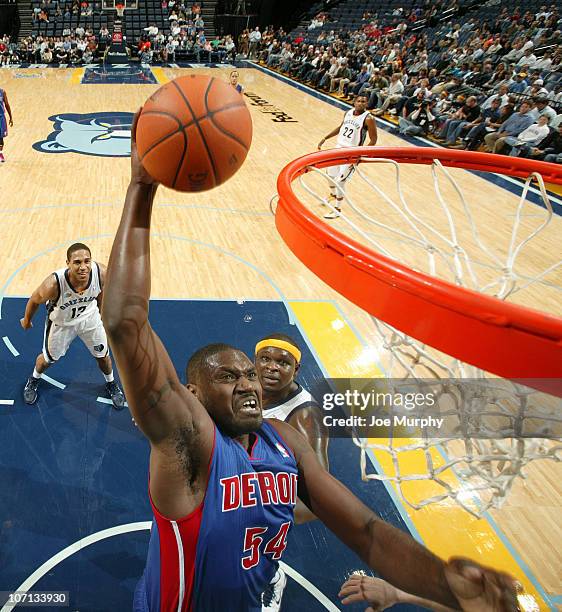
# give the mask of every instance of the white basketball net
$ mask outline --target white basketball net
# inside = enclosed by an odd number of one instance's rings
[[[440,411],[456,421],[455,436],[447,439],[431,438],[431,429],[416,430],[416,437],[404,437],[403,430],[387,439],[353,439],[361,449],[361,478],[393,482],[406,503],[417,509],[429,504],[453,500],[475,516],[480,516],[491,507],[499,507],[518,476],[525,477],[522,469],[535,459],[561,460],[562,400],[498,378],[425,345],[380,320],[373,318],[384,359],[385,376],[389,379],[406,379],[412,382],[430,379],[442,382],[436,392],[445,403]],[[352,233],[380,253],[426,273],[504,300],[534,286],[548,286],[555,291],[561,289],[553,280],[562,260],[551,262],[541,271],[519,271],[525,249],[550,223],[553,217],[552,205],[541,175],[535,172],[527,178],[516,209],[511,210],[513,220],[507,245],[503,251],[483,239],[472,209],[451,172],[436,159],[430,167],[434,190],[433,211],[442,221],[439,229],[407,202],[400,182],[404,167],[392,160],[364,157],[356,166],[353,195],[345,194],[338,229],[344,221]],[[312,198],[312,206],[323,205],[321,212],[334,211],[333,201],[327,200],[328,186],[337,184],[323,171],[312,166],[297,182]],[[373,163],[378,174],[383,163],[394,168],[395,197],[376,184],[371,172]],[[537,183],[545,209],[527,201],[533,178]],[[453,188],[458,198],[455,211],[443,196],[442,182]],[[408,469],[408,455],[424,456],[425,471]],[[369,471],[368,454],[385,465],[385,474]],[[403,245],[413,246],[417,254],[415,260],[404,261],[400,253]],[[410,481],[428,481],[427,493],[419,499],[419,486],[407,490]],[[469,390],[449,379],[473,379]]]

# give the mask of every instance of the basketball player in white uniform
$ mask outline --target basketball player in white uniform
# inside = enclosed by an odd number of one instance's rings
[[[37,401],[39,382],[43,372],[64,355],[75,338],[79,336],[95,359],[104,376],[106,383],[106,389],[114,408],[119,410],[124,407],[125,398],[114,378],[108,343],[100,314],[101,299],[106,270],[105,266],[92,261],[89,247],[81,243],[74,243],[67,251],[67,268],[62,268],[49,275],[33,293],[27,303],[24,316],[20,321],[23,328],[28,329],[32,327],[32,318],[41,304],[46,304],[47,312],[42,353],[38,355],[33,373],[28,379],[24,388],[23,396],[26,403],[31,405]]]
[[[258,341],[255,348],[255,365],[262,388],[262,405],[264,418],[273,418],[288,422],[306,437],[323,466],[328,470],[328,447],[329,437],[327,429],[323,426],[321,409],[310,393],[299,385],[295,379],[300,367],[301,351],[296,342],[287,335],[274,333]],[[262,612],[278,612],[286,582],[286,575],[279,566],[271,583],[262,596]],[[303,523],[317,518],[298,498],[295,510],[295,524]]]
[[[369,136],[368,146],[374,146],[377,141],[377,132],[375,120],[367,109],[368,98],[359,94],[354,101],[354,108],[347,111],[341,124],[320,141],[318,147],[319,151],[327,139],[338,135],[336,148],[352,147],[361,146],[365,143],[367,132]],[[331,199],[336,199],[335,210],[323,216],[327,219],[334,219],[339,217],[344,196],[345,183],[351,176],[356,168],[351,164],[329,166],[326,171],[328,175],[334,182],[330,181]]]

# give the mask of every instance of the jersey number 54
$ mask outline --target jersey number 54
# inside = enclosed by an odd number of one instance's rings
[[[243,569],[249,570],[259,564],[261,554],[270,555],[272,559],[276,560],[280,559],[287,545],[286,540],[289,529],[291,525],[290,521],[282,524],[278,532],[267,542],[263,548],[263,554],[261,551],[261,546],[264,540],[263,536],[269,529],[265,527],[250,527],[246,528],[244,542],[244,552],[249,552],[249,554],[242,557],[241,561]]]

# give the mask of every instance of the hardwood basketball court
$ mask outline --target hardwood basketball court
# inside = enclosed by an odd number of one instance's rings
[[[370,317],[322,283],[295,258],[277,234],[269,205],[280,169],[291,160],[316,149],[316,144],[340,122],[344,110],[257,68],[240,68],[240,75],[254,124],[253,144],[243,168],[228,183],[211,191],[194,195],[159,189],[153,218],[152,263],[152,297],[163,300],[262,301],[280,303],[307,342],[321,372],[331,377],[380,376],[377,340]],[[130,116],[159,85],[191,69],[152,68],[157,84],[116,84],[92,81],[81,85],[85,69],[13,68],[0,70],[0,86],[7,91],[16,124],[5,141],[6,164],[0,167],[0,213],[1,217],[0,286],[2,336],[9,339],[2,346],[2,368],[6,379],[17,362],[20,373],[32,367],[31,359],[22,364],[22,354],[33,355],[41,348],[19,330],[18,310],[5,307],[14,298],[27,296],[50,272],[64,265],[66,246],[79,240],[91,246],[94,259],[107,262],[129,177],[129,157],[121,156]],[[431,506],[417,512],[406,509],[390,486],[386,488],[405,524],[435,552],[443,556],[462,554],[514,573],[544,610],[555,609],[562,601],[562,543],[560,532],[562,466],[558,463],[543,461],[529,465],[526,481],[519,480],[503,507],[477,520],[451,504]],[[453,174],[477,213],[481,236],[501,248],[508,242],[510,233],[503,231],[506,218],[511,221],[518,199],[511,191],[466,171],[456,170]],[[559,215],[526,251],[520,271],[528,275],[538,264],[542,270],[559,259],[562,222]],[[520,303],[560,315],[562,272],[558,270],[516,298]],[[406,197],[413,201],[422,216],[432,217],[433,188],[427,168],[409,167],[403,170],[402,183]],[[42,420],[41,411],[24,405],[19,394],[0,387],[0,399],[15,401],[0,407],[4,434],[17,436],[18,418]],[[409,146],[379,123],[379,145]],[[345,463],[344,455],[331,457],[351,479],[359,479],[359,465]],[[528,207],[523,218],[523,231],[537,226],[541,212]],[[22,581],[37,569],[22,558],[12,560]],[[197,320],[163,320],[169,331],[198,325]],[[355,176],[349,183],[351,197],[362,198],[364,186]],[[376,169],[378,180],[393,190],[391,169]],[[230,67],[196,69],[227,80]],[[7,503],[0,517],[5,529],[16,511]],[[73,133],[79,123],[93,125],[91,136]],[[403,244],[381,237],[390,250],[403,251]],[[52,377],[65,377],[63,362],[52,369]],[[236,323],[242,331],[253,315],[247,314]],[[221,334],[221,322],[218,316],[212,339]],[[402,254],[415,267],[416,252]],[[1,590],[16,589],[18,584],[1,584]],[[275,317],[267,321],[271,332],[276,329]],[[110,119],[92,114],[111,113]],[[42,327],[39,313],[34,326]],[[320,216],[325,211],[318,205],[315,210]],[[185,359],[175,367],[181,372]]]

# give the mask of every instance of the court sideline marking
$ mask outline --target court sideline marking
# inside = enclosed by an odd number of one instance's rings
[[[95,543],[117,535],[151,529],[152,521],[143,521],[115,526],[95,533],[80,539],[57,553],[45,562],[30,575],[15,591],[22,592],[27,592],[44,576],[56,566],[74,554]],[[339,612],[338,608],[320,591],[312,583],[291,567],[280,561],[280,565],[288,575],[318,600],[329,612]],[[19,604],[6,604],[2,608],[0,612],[9,612]]]

